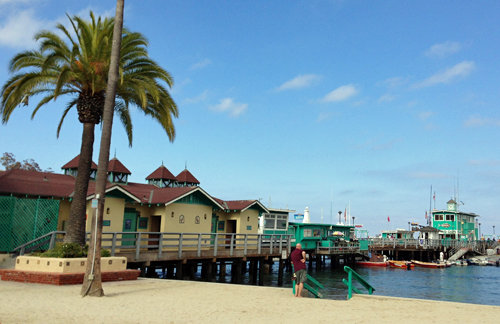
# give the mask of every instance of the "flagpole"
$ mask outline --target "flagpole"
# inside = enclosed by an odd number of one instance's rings
[[[430,193],[430,209],[429,209],[431,216],[432,214],[432,186],[431,184]],[[429,219],[428,217],[428,222],[427,222],[429,226]]]

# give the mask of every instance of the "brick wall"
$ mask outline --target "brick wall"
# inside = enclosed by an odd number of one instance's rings
[[[74,285],[83,283],[84,273],[72,273],[68,274],[62,273],[55,273],[39,272],[10,269],[0,269],[0,276],[2,281],[10,281],[30,283],[36,283],[58,285]],[[101,278],[102,282],[129,280],[136,280],[140,274],[140,270],[123,270],[123,271],[101,272]]]

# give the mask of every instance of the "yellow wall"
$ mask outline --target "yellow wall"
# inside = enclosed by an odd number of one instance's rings
[[[174,203],[165,206],[161,226],[161,231],[166,232],[202,233],[209,233],[211,229],[211,224],[212,206],[189,204]],[[195,219],[198,215],[200,219],[200,224],[195,224]],[[184,215],[184,223],[180,223],[180,216]],[[174,217],[172,217],[172,212],[174,213]],[[159,215],[158,213],[153,215]]]
[[[104,213],[103,220],[110,220],[110,226],[103,226],[103,232],[121,232],[123,229],[123,220],[125,204],[125,200],[122,198],[112,198],[106,197],[105,202]],[[91,221],[92,217],[95,217],[95,213],[96,209],[91,208],[91,199],[87,203],[87,214],[86,231],[90,232],[91,228]],[[109,207],[109,215],[107,211]]]
[[[65,222],[67,227],[67,222],[69,218],[71,203],[69,200],[65,199],[66,200],[60,200],[57,230],[60,231],[66,230],[63,227],[63,222]]]
[[[216,214],[218,217],[218,221],[225,221],[224,231],[217,230],[217,232],[227,232],[227,220],[236,220],[236,233],[241,234],[258,234],[258,221],[259,211],[255,210],[248,209],[242,212],[231,212],[227,213],[222,211],[217,211]],[[251,226],[251,230],[247,230],[247,226]]]

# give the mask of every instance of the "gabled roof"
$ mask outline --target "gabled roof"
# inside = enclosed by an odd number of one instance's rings
[[[62,169],[77,169],[78,167],[80,155],[77,155],[77,156],[63,166]],[[97,170],[98,167],[97,164],[92,161],[91,164],[91,170]]]
[[[451,203],[456,204],[456,202],[452,199],[451,199],[446,203]]]
[[[17,169],[0,172],[0,193],[4,194],[25,195],[48,197],[52,197],[67,198],[72,196],[75,186],[75,178],[72,176],[52,173],[32,171]]]
[[[148,180],[153,179],[172,180],[176,180],[176,177],[163,165],[162,165],[158,168],[145,179]]]
[[[259,209],[266,213],[270,212],[269,211],[265,206],[261,204],[259,200],[241,200],[227,201],[223,201],[219,199],[215,199],[220,203],[221,201],[226,208],[225,209],[229,211],[231,210],[235,210],[243,212],[244,211],[252,207]]]
[[[186,169],[184,169],[178,176],[177,174],[176,180],[180,183],[187,183],[200,184],[200,182]]]
[[[108,172],[120,173],[127,174],[131,174],[131,172],[115,157],[109,161],[108,168]]]

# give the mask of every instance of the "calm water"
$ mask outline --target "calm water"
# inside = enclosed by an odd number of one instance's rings
[[[453,266],[442,269],[430,269],[418,267],[410,271],[388,267],[384,268],[354,267],[352,268],[376,289],[374,294],[388,296],[459,302],[500,306],[500,268],[489,266]],[[312,270],[308,273],[325,286],[324,292],[324,298],[333,299],[345,299],[347,295],[346,286],[342,283],[342,279],[347,277],[347,273],[339,268],[332,270],[327,262],[326,268],[320,271]],[[268,276],[266,285],[277,282],[277,267],[275,267],[273,273]],[[286,281],[284,287],[291,287],[290,274],[285,274]]]
[[[410,271],[388,267],[384,268],[354,267],[352,268],[375,288],[375,295],[458,302],[500,306],[500,268],[492,266],[454,266],[442,269],[430,269],[418,267]],[[347,273],[343,271],[343,267],[332,270],[328,260],[322,270],[311,269],[307,272],[326,287],[322,290],[325,299],[345,300],[347,295],[347,288],[342,282],[343,277],[347,279]],[[278,266],[275,262],[272,272],[264,277],[264,286],[277,286]],[[291,273],[284,272],[284,288],[292,288]],[[244,285],[249,283],[248,271],[243,277]],[[228,263],[226,272],[230,275],[231,267]],[[230,276],[226,275],[225,280],[230,283]],[[199,280],[200,271],[196,275]]]

